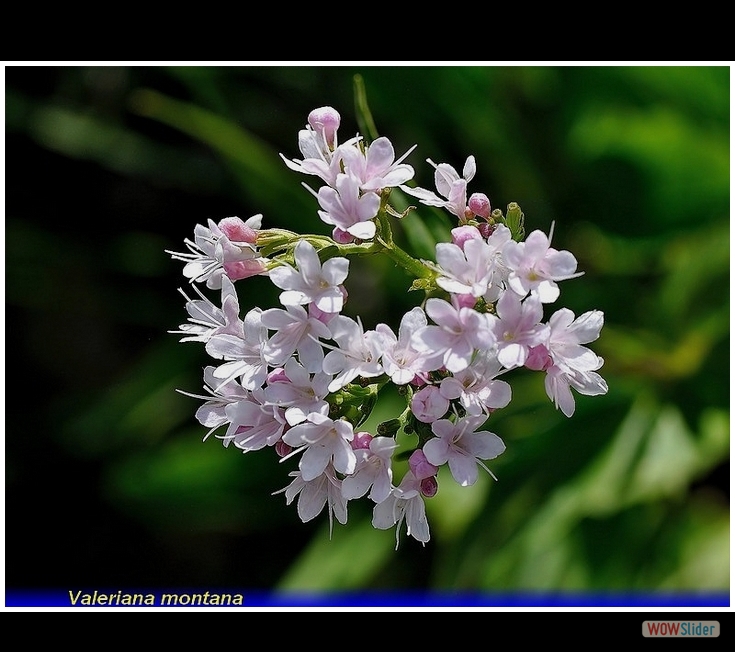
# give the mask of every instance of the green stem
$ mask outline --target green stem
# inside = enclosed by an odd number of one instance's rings
[[[393,243],[388,243],[379,238],[378,240],[384,247],[385,253],[395,262],[416,278],[431,278],[435,273],[419,260],[411,256],[402,249]]]
[[[390,219],[383,205],[377,216],[378,235],[377,233],[375,240],[383,246],[383,251],[395,262],[416,278],[429,278],[433,276],[433,272],[425,265],[420,261],[410,255],[394,243],[390,221]]]

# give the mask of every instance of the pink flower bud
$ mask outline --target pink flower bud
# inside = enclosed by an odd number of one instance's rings
[[[248,259],[248,260],[229,262],[224,263],[223,267],[226,274],[232,281],[240,280],[254,276],[263,273],[266,269],[265,265],[261,260],[255,259]]]
[[[417,479],[422,480],[436,475],[438,471],[438,467],[429,463],[421,449],[418,449],[413,452],[409,458],[409,468]]]
[[[284,457],[290,453],[293,449],[292,447],[281,439],[281,440],[277,441],[275,445],[275,451],[279,457]]]
[[[451,230],[452,239],[452,243],[464,249],[464,245],[468,240],[475,239],[481,239],[482,236],[478,228],[470,225],[465,225],[456,227]]]
[[[488,219],[491,213],[491,206],[489,198],[484,193],[473,193],[468,200],[468,206],[474,214],[485,219]]]
[[[246,242],[250,244],[255,244],[257,239],[257,232],[253,229],[245,224],[246,223],[237,216],[222,219],[217,226],[228,239],[232,242]]]
[[[354,242],[355,240],[354,236],[343,230],[338,227],[333,228],[332,236],[333,240],[339,244],[348,244]]]
[[[290,382],[290,380],[287,376],[284,369],[282,367],[278,367],[273,369],[267,376],[266,380],[267,384],[272,384],[276,382]]]
[[[446,413],[450,405],[450,401],[441,395],[438,387],[432,385],[428,385],[415,393],[411,401],[411,411],[418,420],[424,423],[430,423],[439,419]]]
[[[360,432],[356,433],[351,443],[351,445],[354,450],[363,449],[370,449],[370,443],[373,438],[371,434],[365,431]]]
[[[474,308],[477,301],[476,297],[471,294],[452,294],[451,299],[452,304],[457,310],[464,307],[469,308]]]
[[[414,378],[410,381],[410,384],[416,387],[421,387],[427,384],[427,379],[423,376],[419,374],[415,374]]]
[[[488,223],[489,222],[484,222],[479,224],[478,228],[483,238],[487,239],[492,235],[495,230],[497,225]]]
[[[334,147],[336,133],[340,125],[341,118],[339,113],[331,107],[325,106],[313,110],[309,113],[308,120],[309,125],[318,133],[323,135],[326,142],[330,148]]]
[[[438,488],[438,483],[436,477],[429,477],[422,480],[420,484],[421,492],[425,497],[430,498],[437,494]]]
[[[543,345],[539,345],[529,348],[525,366],[530,369],[539,371],[547,369],[554,364],[547,347]]]
[[[313,302],[308,305],[308,311],[309,317],[314,318],[325,324],[329,324],[332,319],[340,313],[327,313],[318,308]],[[348,296],[347,289],[343,286],[339,286],[339,289],[343,297],[343,303],[346,303]]]

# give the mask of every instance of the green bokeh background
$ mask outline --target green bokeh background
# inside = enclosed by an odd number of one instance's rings
[[[6,149],[6,589],[188,588],[294,592],[372,591],[513,594],[521,592],[683,594],[729,593],[729,344],[730,66],[249,66],[9,66],[5,67]],[[304,525],[280,493],[289,471],[269,449],[242,455],[208,439],[193,415],[198,403],[174,390],[200,391],[207,356],[200,346],[167,333],[185,320],[181,266],[163,251],[180,250],[198,222],[263,213],[265,226],[328,234],[316,214],[316,202],[278,156],[299,157],[296,136],[311,108],[330,104],[342,113],[342,140],[359,131],[352,88],[355,75],[361,75],[378,132],[390,138],[399,154],[418,144],[410,159],[418,186],[433,187],[428,158],[460,168],[471,153],[479,168],[469,191],[486,193],[496,208],[518,201],[525,213],[527,230],[555,228],[554,246],[573,251],[585,276],[564,283],[556,308],[605,311],[606,325],[592,348],[605,358],[606,397],[578,397],[575,417],[567,420],[546,398],[541,373],[512,372],[513,402],[488,422],[508,448],[492,465],[498,483],[483,474],[476,486],[463,489],[442,475],[438,495],[427,502],[432,538],[425,547],[404,535],[396,552],[394,531],[373,530],[368,502],[351,501],[348,525],[336,524],[330,540],[326,513]],[[422,296],[406,291],[411,279],[384,259],[352,262],[347,313],[372,326],[381,321],[394,325]],[[412,253],[427,258],[452,225],[443,213],[423,208],[404,220],[395,236]],[[262,277],[240,285],[241,309],[278,306],[276,290]],[[395,397],[384,397],[372,422],[394,415]]]

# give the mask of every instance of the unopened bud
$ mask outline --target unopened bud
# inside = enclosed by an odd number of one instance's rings
[[[336,140],[336,133],[340,125],[341,119],[340,115],[333,107],[325,106],[313,110],[309,113],[308,120],[309,125],[318,133],[322,135],[330,148],[334,148]]]
[[[466,308],[474,308],[474,307],[478,299],[471,294],[454,294],[451,298],[452,304],[458,309],[465,307]]]
[[[377,433],[382,436],[394,437],[402,425],[399,419],[391,419],[380,423],[377,427]]]
[[[530,369],[539,371],[547,369],[554,364],[550,354],[545,345],[542,344],[529,348],[527,359],[524,366]]]
[[[276,454],[280,457],[284,457],[290,453],[293,449],[291,446],[282,440],[276,441],[275,448]]]
[[[482,237],[480,232],[477,227],[470,225],[465,225],[457,227],[451,229],[452,243],[463,249],[466,242],[472,239],[478,239]]]
[[[266,378],[266,381],[269,385],[276,382],[290,382],[290,380],[287,376],[283,367],[278,367],[269,372]]]
[[[482,237],[486,239],[490,237],[495,230],[497,225],[496,224],[492,224],[488,222],[483,222],[478,225],[478,229]]]
[[[474,215],[487,219],[491,216],[491,206],[489,198],[484,193],[473,193],[468,200],[468,206]]]
[[[332,236],[333,240],[339,244],[349,244],[355,241],[355,237],[346,231],[343,230],[338,227],[333,228]]]
[[[435,476],[438,472],[438,467],[430,463],[421,449],[418,449],[413,452],[409,458],[409,468],[417,479],[422,480]]]
[[[257,232],[253,229],[245,224],[245,222],[238,217],[235,216],[221,219],[217,226],[228,239],[233,243],[244,242],[251,244],[255,244],[257,239]]]
[[[438,490],[438,483],[436,477],[432,476],[424,479],[421,481],[420,486],[422,495],[428,498],[435,496]]]
[[[373,438],[371,434],[365,431],[361,431],[356,433],[351,443],[351,445],[354,450],[363,449],[370,449],[370,443]]]
[[[223,268],[226,274],[230,280],[235,281],[262,274],[266,271],[266,265],[261,259],[249,259],[247,260],[228,262],[224,263]]]

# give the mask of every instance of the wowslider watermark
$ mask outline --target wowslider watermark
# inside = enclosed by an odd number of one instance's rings
[[[720,625],[718,621],[643,621],[642,632],[644,637],[718,637],[720,634]]]

